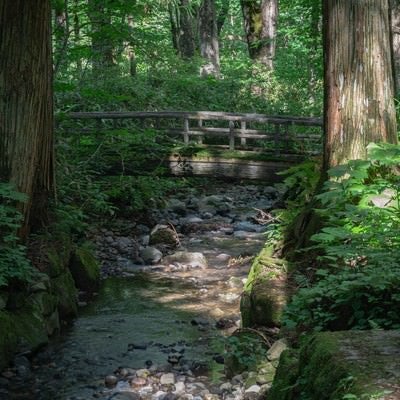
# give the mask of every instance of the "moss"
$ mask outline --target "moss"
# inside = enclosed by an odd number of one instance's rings
[[[73,244],[70,237],[64,235],[60,238],[56,240],[52,247],[47,250],[47,255],[49,262],[44,272],[52,278],[56,277],[64,273],[66,269],[67,269],[71,259],[73,248]]]
[[[52,287],[58,298],[58,308],[61,318],[68,318],[73,317],[77,315],[77,292],[73,278],[70,271],[68,269],[64,274],[52,279]]]
[[[29,351],[34,351],[48,343],[48,338],[47,333],[46,322],[36,305],[32,305],[12,313],[5,311],[0,312],[0,370],[4,368],[12,359],[15,353]]]
[[[268,400],[293,400],[298,399],[298,387],[297,383],[299,374],[299,356],[296,350],[291,349],[289,350],[285,350],[281,355],[280,359],[271,390],[268,393]]]
[[[31,295],[30,298],[30,302],[35,305],[42,315],[47,316],[51,314],[56,310],[58,301],[57,296],[53,295],[48,292],[42,291],[43,292],[38,292]]]
[[[282,354],[275,379],[271,390],[268,396],[268,400],[342,400],[347,394],[348,398],[368,400],[380,398],[395,398],[399,395],[398,382],[400,366],[400,360],[397,355],[400,344],[400,331],[345,331],[341,332],[328,332],[318,333],[306,338],[300,349],[300,361],[296,361],[294,350]],[[385,390],[392,394],[388,397],[384,397]]]
[[[100,282],[100,268],[99,264],[92,251],[89,243],[85,243],[85,244],[78,248],[76,250],[71,260],[69,267],[75,282],[76,286],[80,289],[91,293],[98,290]]]
[[[279,326],[281,317],[287,298],[286,275],[286,264],[283,260],[272,257],[273,247],[266,246],[255,259],[253,263],[247,280],[241,302],[242,325],[246,327],[255,325],[272,326]]]

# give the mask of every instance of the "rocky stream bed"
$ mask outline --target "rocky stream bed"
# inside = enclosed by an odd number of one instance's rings
[[[121,400],[136,399],[167,400],[258,399],[270,388],[276,363],[280,350],[271,348],[267,358],[273,363],[264,365],[258,372],[245,372],[227,377],[224,373],[224,364],[228,355],[224,352],[224,338],[240,327],[239,301],[242,290],[253,257],[263,246],[268,225],[267,213],[279,203],[279,193],[273,188],[260,185],[246,185],[236,186],[224,184],[204,189],[200,192],[194,189],[179,193],[169,199],[165,208],[152,211],[151,224],[145,225],[126,220],[110,222],[109,226],[91,230],[90,236],[97,249],[97,256],[101,260],[103,281],[102,287],[92,301],[86,302],[85,293],[81,293],[79,318],[45,349],[29,359],[23,353],[15,358],[13,368],[4,371],[0,379],[0,399],[79,400],[95,398]],[[268,333],[272,339],[277,332],[272,330]]]

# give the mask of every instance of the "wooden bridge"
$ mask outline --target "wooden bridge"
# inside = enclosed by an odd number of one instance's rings
[[[169,111],[153,112],[73,112],[68,115],[73,120],[91,120],[95,122],[91,127],[86,124],[85,130],[93,129],[97,131],[117,129],[150,129],[162,132],[185,146],[195,146],[214,149],[214,155],[209,157],[184,156],[180,153],[172,154],[169,160],[169,167],[172,173],[179,175],[186,174],[223,176],[244,178],[277,180],[276,172],[287,168],[294,163],[311,155],[320,154],[322,147],[322,120],[318,118],[271,116],[260,114],[199,111],[195,112]],[[260,161],[260,157],[255,156],[253,160],[251,154],[265,156],[268,160]],[[242,154],[250,154],[245,160],[239,156]]]

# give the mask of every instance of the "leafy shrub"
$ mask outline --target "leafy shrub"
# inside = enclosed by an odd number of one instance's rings
[[[318,197],[322,207],[318,210],[325,222],[324,228],[312,237],[315,244],[314,248],[323,253],[319,258],[321,267],[316,276],[317,280],[313,286],[301,289],[294,297],[285,314],[285,323],[289,326],[318,329],[367,329],[372,327],[389,328],[400,328],[400,206],[400,177],[397,170],[400,163],[400,146],[387,144],[372,144],[368,146],[369,154],[367,160],[356,160],[329,170],[330,179],[325,183],[322,193]]]
[[[0,287],[5,286],[12,280],[26,281],[30,279],[32,271],[31,265],[26,256],[26,248],[20,244],[17,232],[21,225],[22,220],[22,216],[17,210],[15,206],[16,202],[24,202],[28,199],[25,195],[16,191],[11,184],[0,182]]]

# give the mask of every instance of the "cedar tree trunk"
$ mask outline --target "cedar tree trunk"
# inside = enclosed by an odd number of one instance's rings
[[[269,68],[273,69],[273,60],[275,56],[276,42],[276,29],[278,13],[278,0],[241,0],[241,4],[244,21],[244,25],[250,58],[260,62]]]
[[[18,191],[25,193],[29,196],[29,202],[20,206],[25,220],[21,235],[26,235],[31,227],[45,218],[48,198],[53,186],[53,112],[51,34],[51,9],[49,0],[3,0],[0,4],[0,180],[11,181]]]
[[[394,87],[391,57],[389,13],[389,0],[324,0],[325,102],[325,132],[324,165],[325,170],[336,165],[345,163],[349,160],[366,158],[366,146],[371,142],[397,142],[396,121],[394,102]]]

